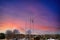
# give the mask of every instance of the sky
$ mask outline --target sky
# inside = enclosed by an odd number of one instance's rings
[[[57,0],[39,0],[41,1],[37,0],[0,0],[0,32],[6,32],[6,30],[12,30],[16,29],[20,31],[20,33],[25,33],[29,30],[31,30],[31,33],[34,34],[51,34],[49,33],[54,34],[60,34],[60,30],[59,32],[60,28],[60,24],[58,23],[60,23],[59,12],[58,14],[59,10],[59,5]]]

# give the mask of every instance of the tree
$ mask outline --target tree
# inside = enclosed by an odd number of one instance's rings
[[[40,40],[40,37],[38,35],[35,39],[34,37],[34,40]]]
[[[14,34],[20,34],[19,30],[15,29],[13,31]]]
[[[15,29],[13,30],[14,38],[17,40],[19,39],[19,34],[20,34],[19,30]]]
[[[5,34],[4,33],[0,33],[0,39],[4,39],[5,38]]]
[[[6,37],[8,40],[12,38],[13,38],[13,32],[11,30],[7,30],[6,33]]]

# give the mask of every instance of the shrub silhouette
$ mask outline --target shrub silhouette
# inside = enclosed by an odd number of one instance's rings
[[[0,33],[0,39],[4,39],[5,38],[5,34],[4,33]]]

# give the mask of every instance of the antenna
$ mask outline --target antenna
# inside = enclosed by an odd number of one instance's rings
[[[34,34],[34,20],[33,16],[30,16],[30,28],[32,28]]]
[[[33,16],[31,14],[28,18],[30,26],[29,24],[29,28],[30,27],[26,32],[27,32],[29,36],[29,40],[31,39],[31,31],[33,31],[34,34],[34,23]],[[25,24],[25,30],[26,28],[27,21]],[[31,29],[32,27],[32,30]]]

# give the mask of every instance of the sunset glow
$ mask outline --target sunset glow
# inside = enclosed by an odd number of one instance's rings
[[[41,0],[41,2],[37,1],[38,2],[34,1],[36,2],[30,1],[26,2],[28,1],[2,1],[0,6],[2,10],[2,12],[0,13],[2,16],[1,17],[1,21],[0,32],[5,32],[7,30],[12,30],[16,29],[20,31],[21,33],[25,33],[27,31],[25,30],[31,29],[33,34],[33,30],[35,34],[37,29],[38,30],[37,34],[39,34],[39,30],[41,33],[41,30],[43,35],[44,33],[45,32],[49,32],[54,33],[52,32],[57,33],[58,29],[58,24],[57,19],[58,21],[57,17],[58,18],[57,12],[52,10],[52,8],[48,7],[47,4],[45,6],[44,4]],[[32,18],[34,22],[33,23],[29,23],[32,22],[30,20],[30,16]],[[52,4],[53,5],[56,7],[56,5]],[[51,6],[51,5],[50,4],[50,6]],[[56,9],[55,8],[55,10],[56,10]]]

